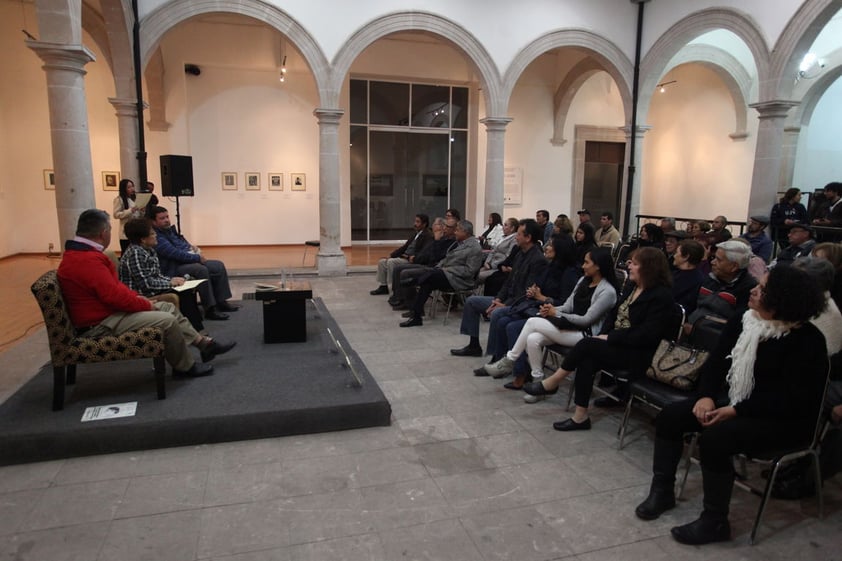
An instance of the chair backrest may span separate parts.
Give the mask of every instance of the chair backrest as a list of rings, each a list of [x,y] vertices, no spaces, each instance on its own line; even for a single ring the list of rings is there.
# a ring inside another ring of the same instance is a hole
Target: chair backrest
[[[61,292],[56,271],[52,270],[45,273],[32,284],[31,290],[39,305],[45,322],[52,361],[55,367],[64,365],[63,359],[69,346],[76,337],[75,329],[72,323]]]
[[[670,340],[679,341],[683,333],[683,327],[686,317],[686,313],[684,307],[676,302],[674,305],[673,316],[671,319],[671,324],[668,326],[671,333],[675,333],[675,337]]]
[[[607,248],[608,248],[613,252],[615,248],[615,244],[613,242],[607,241],[602,241],[598,243],[598,247]]]
[[[615,262],[615,268],[626,268],[625,263],[627,259],[628,255],[632,251],[632,247],[629,243],[621,244],[617,250]]]
[[[624,269],[618,268],[614,269],[616,279],[616,283],[618,294],[622,294],[625,288],[628,281],[628,271]]]
[[[727,322],[723,318],[707,315],[698,319],[694,322],[692,331],[689,340],[690,344],[696,348],[711,351],[715,348]]]

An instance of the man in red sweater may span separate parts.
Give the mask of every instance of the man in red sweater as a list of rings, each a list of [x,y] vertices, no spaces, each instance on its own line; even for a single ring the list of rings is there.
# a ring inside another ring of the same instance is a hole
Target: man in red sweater
[[[213,367],[207,363],[217,355],[229,351],[236,343],[223,343],[199,334],[173,304],[166,302],[152,302],[133,291],[119,281],[114,263],[102,252],[111,242],[111,222],[107,212],[97,209],[90,209],[83,212],[78,219],[75,239],[66,242],[65,252],[57,272],[59,283],[73,324],[79,333],[91,336],[117,335],[144,327],[157,327],[164,331],[166,360],[172,365],[174,377],[197,377],[213,374]],[[204,364],[196,363],[188,348],[188,344],[198,347]]]

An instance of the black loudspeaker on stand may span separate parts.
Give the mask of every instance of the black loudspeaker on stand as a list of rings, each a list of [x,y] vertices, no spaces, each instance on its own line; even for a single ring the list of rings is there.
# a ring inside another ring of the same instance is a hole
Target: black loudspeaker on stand
[[[160,158],[161,180],[162,196],[176,197],[176,225],[179,232],[181,231],[180,224],[180,212],[179,197],[184,196],[194,196],[194,188],[192,164],[192,156],[168,155],[162,155]]]

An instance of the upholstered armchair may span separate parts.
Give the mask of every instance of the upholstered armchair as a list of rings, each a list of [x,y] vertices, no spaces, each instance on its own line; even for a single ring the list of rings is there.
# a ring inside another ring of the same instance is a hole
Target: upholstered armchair
[[[45,321],[50,350],[54,379],[52,407],[54,411],[64,409],[65,385],[75,384],[76,365],[80,364],[149,358],[153,358],[158,400],[166,398],[165,383],[164,340],[163,330],[156,328],[143,328],[125,333],[119,336],[89,337],[77,335],[62,296],[55,270],[46,273],[33,283],[31,290],[39,305]]]

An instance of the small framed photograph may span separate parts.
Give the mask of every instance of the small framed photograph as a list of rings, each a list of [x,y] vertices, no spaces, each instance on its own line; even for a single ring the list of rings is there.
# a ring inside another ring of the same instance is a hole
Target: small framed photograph
[[[273,191],[283,191],[283,173],[268,173],[268,190]]]
[[[246,190],[257,191],[261,190],[260,183],[260,173],[245,173],[245,186]]]
[[[50,169],[44,169],[43,172],[44,190],[55,190],[55,175],[54,170]]]
[[[102,171],[102,178],[103,190],[108,191],[118,191],[119,183],[121,178],[120,176],[120,172],[114,171]]]
[[[302,173],[290,173],[291,183],[291,191],[306,191],[306,175]]]
[[[237,174],[233,172],[222,172],[221,176],[222,178],[222,190],[229,190],[234,191],[238,190],[237,179]]]

